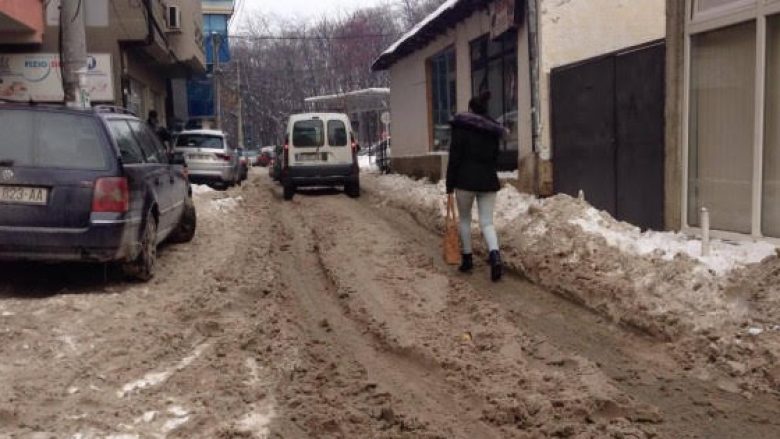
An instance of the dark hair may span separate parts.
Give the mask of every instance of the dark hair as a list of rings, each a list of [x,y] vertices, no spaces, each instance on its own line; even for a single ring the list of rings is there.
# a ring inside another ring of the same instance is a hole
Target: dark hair
[[[148,114],[148,118],[150,119],[155,118],[155,120],[158,116],[158,114],[156,110],[150,110]]]
[[[480,115],[486,115],[488,111],[488,105],[491,95],[490,91],[482,91],[479,95],[472,97],[469,103],[469,109],[474,113]]]

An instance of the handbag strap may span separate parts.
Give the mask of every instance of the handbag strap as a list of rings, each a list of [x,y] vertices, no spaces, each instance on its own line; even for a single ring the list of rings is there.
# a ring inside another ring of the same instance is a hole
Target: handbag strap
[[[447,194],[447,204],[446,202],[447,208],[447,218],[454,219],[455,219],[454,196],[451,194]]]

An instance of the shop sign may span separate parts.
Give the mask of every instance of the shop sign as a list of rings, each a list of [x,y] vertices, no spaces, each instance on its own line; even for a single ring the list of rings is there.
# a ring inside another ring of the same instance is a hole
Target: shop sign
[[[50,53],[33,53],[31,54],[0,54],[0,98],[14,100],[44,102],[62,102],[64,97],[59,55]],[[87,87],[91,102],[114,102],[113,78],[111,64],[111,56],[107,54],[89,54],[88,58]]]

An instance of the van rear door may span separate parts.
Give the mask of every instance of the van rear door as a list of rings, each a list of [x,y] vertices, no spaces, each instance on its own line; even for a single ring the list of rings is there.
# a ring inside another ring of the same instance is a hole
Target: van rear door
[[[289,160],[293,166],[345,165],[353,163],[353,158],[350,135],[346,118],[322,118],[314,116],[310,119],[302,119],[294,120],[292,126],[292,140]]]

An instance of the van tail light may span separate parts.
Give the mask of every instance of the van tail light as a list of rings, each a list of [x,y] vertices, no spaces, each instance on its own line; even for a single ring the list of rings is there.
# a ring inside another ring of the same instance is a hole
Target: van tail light
[[[216,153],[215,156],[219,159],[225,161],[231,161],[231,156],[228,154],[220,153]]]
[[[92,212],[126,213],[129,209],[129,190],[127,177],[108,177],[106,178],[100,178],[95,182],[92,206]]]
[[[289,167],[289,144],[285,143],[283,150],[283,161],[282,165],[285,170]]]

